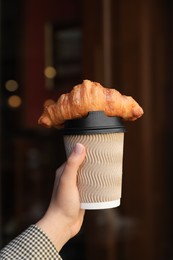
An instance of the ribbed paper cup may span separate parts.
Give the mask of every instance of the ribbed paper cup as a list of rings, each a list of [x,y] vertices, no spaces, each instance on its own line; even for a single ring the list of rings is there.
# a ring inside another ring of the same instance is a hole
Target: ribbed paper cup
[[[86,209],[103,209],[116,207],[120,205],[122,186],[123,151],[124,141],[124,133],[125,129],[120,119],[116,117],[108,117],[101,111],[97,112],[90,112],[86,118],[74,120],[71,120],[67,122],[63,131],[65,148],[67,157],[70,155],[76,143],[82,143],[86,148],[86,157],[78,172],[78,185],[81,204],[81,208]]]

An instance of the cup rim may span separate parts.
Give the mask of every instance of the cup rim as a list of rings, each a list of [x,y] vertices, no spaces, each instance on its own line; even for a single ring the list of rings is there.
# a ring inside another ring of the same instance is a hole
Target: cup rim
[[[115,133],[126,132],[126,129],[124,124],[121,118],[116,116],[112,117],[105,115],[104,111],[90,111],[86,117],[69,120],[66,121],[63,128],[62,127],[61,131],[64,135],[85,134],[108,133]]]

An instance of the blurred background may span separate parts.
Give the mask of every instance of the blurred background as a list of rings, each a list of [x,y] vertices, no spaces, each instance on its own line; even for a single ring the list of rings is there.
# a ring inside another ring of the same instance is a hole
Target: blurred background
[[[1,142],[0,163],[1,167],[0,178],[0,243],[1,247],[42,216],[48,205],[54,180],[55,170],[66,158],[62,138],[57,130],[44,129],[37,125],[37,121],[42,111],[43,104],[50,99],[56,100],[61,94],[70,90],[75,85],[86,79],[100,82],[104,86],[114,88],[127,95],[133,96],[143,108],[145,112],[144,116],[136,122],[126,124],[127,130],[125,135],[122,203],[119,208],[97,211],[87,211],[82,231],[64,247],[61,253],[62,257],[69,260],[78,259],[135,260],[173,260],[173,221],[172,199],[173,167],[172,163],[173,129],[173,0],[62,0],[1,0],[1,77],[0,98]]]

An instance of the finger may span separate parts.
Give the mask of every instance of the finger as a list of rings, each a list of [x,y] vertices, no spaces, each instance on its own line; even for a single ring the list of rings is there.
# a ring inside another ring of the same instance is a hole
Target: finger
[[[66,162],[62,164],[56,171],[56,181],[57,183],[60,179],[65,167]]]
[[[68,178],[68,181],[73,181],[74,183],[74,179],[76,179],[78,168],[79,170],[79,167],[82,163],[85,157],[86,151],[85,153],[85,148],[82,144],[78,143],[77,143],[74,148],[73,151],[69,157],[66,163],[63,174],[62,178]]]
[[[56,170],[56,174],[54,184],[53,192],[52,196],[54,196],[56,194],[57,188],[59,184],[60,180],[64,170],[65,166],[66,163],[64,163]]]

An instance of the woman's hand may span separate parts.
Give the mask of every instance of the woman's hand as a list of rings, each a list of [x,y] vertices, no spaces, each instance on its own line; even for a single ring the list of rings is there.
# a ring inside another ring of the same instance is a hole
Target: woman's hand
[[[79,194],[77,186],[77,172],[79,168],[85,157],[85,147],[81,144],[78,143],[69,157],[66,163],[63,164],[56,172],[56,177],[51,201],[47,211],[44,216],[37,224],[48,236],[54,244],[58,251],[59,251],[67,241],[78,233],[82,225],[85,211],[82,209],[80,209],[80,201]]]

